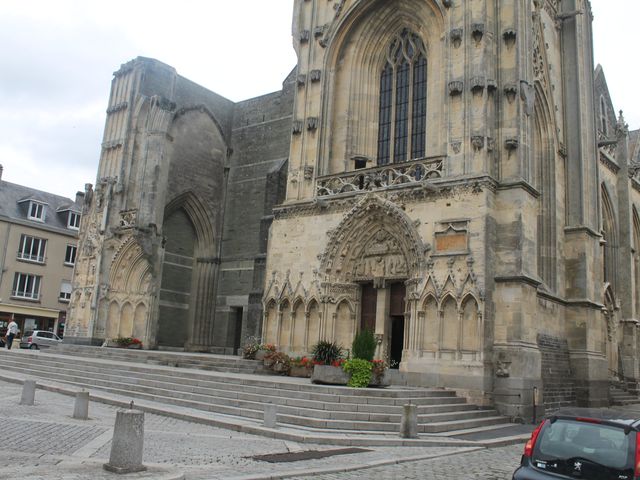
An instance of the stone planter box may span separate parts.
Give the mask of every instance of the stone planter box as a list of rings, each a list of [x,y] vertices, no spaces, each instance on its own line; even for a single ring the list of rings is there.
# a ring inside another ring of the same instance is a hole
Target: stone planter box
[[[279,373],[284,373],[288,372],[289,368],[289,366],[283,363],[274,363],[271,368],[274,372]]]
[[[311,378],[312,383],[318,384],[337,385],[346,385],[350,379],[350,375],[343,370],[342,367],[337,367],[325,365],[315,365],[313,371]]]
[[[312,383],[332,385],[347,385],[351,375],[344,371],[341,367],[337,367],[321,365],[315,365],[311,379]],[[381,377],[372,376],[369,387],[376,387],[383,388],[389,386],[390,382],[388,377],[386,374]]]
[[[310,369],[302,366],[292,366],[289,372],[289,376],[294,377],[306,378],[310,378],[314,369]]]
[[[260,361],[264,361],[264,358],[267,353],[270,353],[270,351],[266,350],[258,350],[255,354],[254,359]]]
[[[130,345],[129,345],[125,348],[132,349],[140,349],[142,348],[142,344],[132,344]]]

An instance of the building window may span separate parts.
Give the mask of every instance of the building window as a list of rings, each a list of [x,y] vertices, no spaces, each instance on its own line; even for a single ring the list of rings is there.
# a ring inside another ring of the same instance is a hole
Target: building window
[[[80,228],[80,215],[79,213],[71,212],[70,210],[68,218],[68,228],[72,229],[76,229],[76,230]]]
[[[25,260],[44,264],[45,260],[46,240],[23,234],[21,236],[17,258],[21,260]]]
[[[78,248],[74,245],[67,245],[66,250],[64,263],[71,266],[75,265],[77,249]]]
[[[387,52],[386,62],[380,77],[380,92],[378,150],[378,164],[384,164],[402,162],[425,156],[427,96],[427,67],[426,52],[423,41],[415,34],[406,29],[393,40]]]
[[[72,285],[71,283],[67,281],[63,281],[61,284],[60,290],[59,299],[61,302],[69,302],[71,298],[72,289]]]
[[[41,277],[36,275],[21,273],[15,273],[12,295],[13,297],[34,300],[38,300],[40,295]]]
[[[28,218],[32,220],[44,221],[45,215],[45,205],[41,203],[33,201],[30,201],[29,206]]]

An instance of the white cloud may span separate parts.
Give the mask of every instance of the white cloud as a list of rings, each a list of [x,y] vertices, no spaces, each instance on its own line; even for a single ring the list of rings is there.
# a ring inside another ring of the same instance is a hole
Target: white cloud
[[[138,56],[152,57],[175,67],[179,74],[236,102],[280,89],[283,80],[296,63],[291,36],[292,0],[246,0],[229,2],[220,0],[184,0],[179,3],[162,0],[1,0],[0,8],[0,64],[2,68],[0,81],[0,161],[5,167],[3,177],[11,181],[70,196],[85,183],[95,179],[112,73],[122,64]],[[635,43],[635,22],[640,16],[640,2],[636,0],[612,0],[593,0],[596,61],[603,65],[616,109],[622,108],[632,128],[640,128],[640,95],[635,84],[639,71],[631,56]]]

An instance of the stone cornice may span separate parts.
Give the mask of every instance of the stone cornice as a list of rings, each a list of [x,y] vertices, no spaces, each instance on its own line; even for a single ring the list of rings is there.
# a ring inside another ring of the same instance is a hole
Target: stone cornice
[[[527,284],[536,288],[541,284],[540,280],[528,275],[524,274],[518,275],[507,275],[495,276],[494,279],[496,283],[523,283]]]
[[[601,239],[602,235],[589,227],[585,226],[574,226],[572,227],[568,226],[564,228],[565,234],[573,234],[586,233],[590,236],[596,239]]]

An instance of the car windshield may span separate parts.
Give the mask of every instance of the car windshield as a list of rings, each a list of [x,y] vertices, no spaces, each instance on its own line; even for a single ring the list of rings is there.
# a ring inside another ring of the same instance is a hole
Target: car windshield
[[[555,423],[547,422],[536,443],[533,459],[533,465],[538,468],[553,472],[586,478],[601,479],[609,478],[610,474],[615,473],[617,478],[633,478],[633,471],[635,434],[626,434],[623,428],[580,421],[558,419]]]

